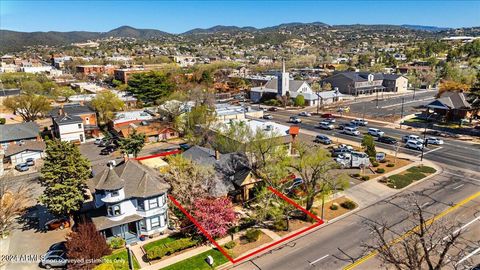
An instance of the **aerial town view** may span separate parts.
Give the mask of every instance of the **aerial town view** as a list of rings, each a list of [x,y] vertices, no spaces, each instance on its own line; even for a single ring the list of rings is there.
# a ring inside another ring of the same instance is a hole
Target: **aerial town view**
[[[77,270],[325,270],[480,270],[480,0],[363,1],[251,0],[132,1],[128,0],[0,0],[0,270],[72,269]]]

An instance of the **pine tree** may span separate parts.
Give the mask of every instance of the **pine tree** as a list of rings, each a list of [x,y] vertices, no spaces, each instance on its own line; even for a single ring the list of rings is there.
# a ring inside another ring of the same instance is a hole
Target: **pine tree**
[[[90,164],[88,160],[81,155],[78,148],[70,142],[63,142],[56,140],[54,141],[47,141],[47,145],[45,163],[41,171],[40,183],[45,189],[43,193],[40,197],[40,202],[46,205],[47,209],[52,213],[58,216],[72,215],[72,213],[79,210],[84,200],[84,191],[86,187],[86,181],[89,177],[90,173]]]

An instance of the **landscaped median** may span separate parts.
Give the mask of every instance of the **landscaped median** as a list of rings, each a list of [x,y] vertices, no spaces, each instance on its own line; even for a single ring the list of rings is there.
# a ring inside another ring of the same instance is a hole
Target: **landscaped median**
[[[416,181],[420,180],[436,172],[436,169],[428,166],[424,166],[415,166],[411,167],[404,171],[398,174],[392,175],[379,181],[391,188],[400,189],[405,187]]]

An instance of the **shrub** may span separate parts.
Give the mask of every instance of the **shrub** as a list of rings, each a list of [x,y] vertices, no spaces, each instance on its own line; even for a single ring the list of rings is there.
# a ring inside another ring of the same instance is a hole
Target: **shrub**
[[[389,163],[385,166],[389,167],[393,167],[396,165],[392,163]]]
[[[384,173],[385,171],[385,169],[381,168],[377,168],[376,171],[378,173]]]
[[[370,179],[370,177],[368,176],[363,176],[362,175],[361,180],[366,181]]]
[[[119,237],[115,237],[108,243],[110,248],[112,249],[116,249],[123,248],[125,245],[125,240],[123,238]]]
[[[0,125],[4,125],[6,122],[6,118],[0,118]]]
[[[348,201],[343,202],[340,204],[343,208],[351,210],[355,208],[356,208],[356,204],[352,201],[350,200],[346,200]]]
[[[355,173],[351,176],[356,177],[360,177],[360,173]]]
[[[273,229],[277,231],[282,231],[287,230],[287,221],[284,219],[278,219],[274,222],[273,227]]]
[[[264,102],[264,103],[269,106],[278,106],[280,105],[280,101],[279,101],[275,99],[271,99]]]
[[[372,164],[373,167],[378,167],[379,165],[379,163],[375,161],[373,161]]]
[[[309,215],[307,215],[306,220],[308,222],[312,223],[318,221]],[[311,213],[316,216],[318,216],[318,212],[316,210],[312,209],[311,208],[310,213]]]
[[[380,163],[386,163],[388,161],[385,159],[383,159],[378,162]]]
[[[162,246],[155,246],[147,250],[147,256],[148,260],[159,259],[167,255],[170,255],[178,251],[186,249],[191,247],[197,244],[197,241],[190,238],[181,238],[179,239],[169,243],[167,243]]]
[[[338,203],[333,203],[330,207],[331,210],[337,210],[339,207]]]
[[[258,229],[250,229],[246,231],[245,236],[246,240],[249,242],[254,242],[258,240],[261,234],[261,231]]]
[[[227,249],[232,249],[236,246],[236,242],[234,241],[230,241],[223,246]]]

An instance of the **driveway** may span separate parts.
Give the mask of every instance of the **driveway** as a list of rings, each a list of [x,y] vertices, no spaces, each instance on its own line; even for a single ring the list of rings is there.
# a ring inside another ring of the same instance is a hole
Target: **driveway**
[[[2,240],[3,247],[7,246],[6,250],[8,255],[4,269],[26,270],[35,269],[41,269],[38,265],[42,255],[44,255],[51,245],[58,242],[64,241],[69,229],[53,231],[45,231],[43,228],[46,221],[50,220],[51,216],[42,205],[36,205],[28,210],[19,220],[19,225],[17,229],[13,231],[9,238]]]

